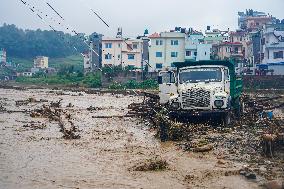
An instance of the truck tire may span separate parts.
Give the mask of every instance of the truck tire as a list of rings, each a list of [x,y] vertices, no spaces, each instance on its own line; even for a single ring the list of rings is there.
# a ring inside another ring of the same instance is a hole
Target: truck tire
[[[161,122],[160,125],[160,136],[161,142],[164,142],[168,140],[168,130],[167,125],[163,122]]]
[[[240,119],[243,114],[243,103],[241,99],[239,97],[236,101],[237,107],[234,112],[235,112],[235,118]]]
[[[222,120],[222,124],[224,127],[228,127],[231,123],[232,122],[231,117],[231,113],[229,112],[225,113],[224,113],[221,118]]]

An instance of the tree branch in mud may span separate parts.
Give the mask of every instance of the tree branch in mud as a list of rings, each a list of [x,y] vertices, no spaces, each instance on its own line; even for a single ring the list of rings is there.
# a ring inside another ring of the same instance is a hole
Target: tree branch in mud
[[[44,117],[48,118],[53,121],[57,121],[60,128],[60,132],[64,133],[63,134],[63,138],[66,139],[79,139],[81,135],[75,134],[77,131],[77,129],[74,124],[71,120],[71,115],[63,112],[61,109],[57,109],[53,107],[60,107],[60,104],[62,100],[58,100],[60,101],[53,103],[53,101],[50,105],[50,106],[43,105],[41,109],[37,109],[32,112],[31,112],[30,116],[33,117]]]

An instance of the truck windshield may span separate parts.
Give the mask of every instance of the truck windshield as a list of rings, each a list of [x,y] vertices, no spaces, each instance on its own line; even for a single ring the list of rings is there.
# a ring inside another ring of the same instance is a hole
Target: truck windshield
[[[198,69],[188,69],[180,72],[179,75],[179,82],[182,83],[187,83],[205,82],[220,82],[222,79],[222,73],[220,68],[202,68]]]

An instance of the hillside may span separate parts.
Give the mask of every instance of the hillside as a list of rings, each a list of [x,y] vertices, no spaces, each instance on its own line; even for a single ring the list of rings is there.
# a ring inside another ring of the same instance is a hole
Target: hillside
[[[73,55],[63,58],[49,58],[49,67],[50,67],[58,69],[63,65],[67,65],[74,66],[74,71],[82,71],[83,69],[83,59],[81,55]],[[10,61],[14,64],[18,65],[17,70],[18,72],[29,71],[33,66],[33,59],[29,58],[22,58],[10,57],[9,60]]]

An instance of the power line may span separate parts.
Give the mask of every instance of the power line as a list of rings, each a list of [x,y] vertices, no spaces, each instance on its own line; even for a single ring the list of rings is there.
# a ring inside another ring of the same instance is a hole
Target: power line
[[[46,24],[56,33],[64,40],[65,40],[64,36],[62,36],[60,32],[59,32],[53,27],[49,24],[46,23],[46,22],[40,14],[41,13],[43,13],[38,9],[37,9],[33,6],[31,9],[30,4],[27,3],[27,1],[20,0],[23,4],[29,8],[32,12],[36,14],[39,19],[40,19]],[[71,31],[76,34],[76,36],[82,40],[88,47],[89,49],[99,57],[101,56],[85,41],[88,41],[86,37],[84,37],[80,36],[80,34],[74,30]],[[65,20],[52,6],[49,7],[55,10],[59,15],[61,19]],[[80,53],[76,47],[73,47],[76,51]],[[52,17],[50,17],[51,20],[56,22],[54,18],[53,20]],[[59,22],[57,23],[62,26],[63,26],[63,24]],[[71,28],[67,26],[66,30],[67,29],[68,30]],[[111,66],[107,65],[109,67],[112,69],[114,69]],[[69,41],[66,42],[70,45],[71,45]],[[47,14],[44,16],[49,17]],[[98,67],[95,63],[94,65],[97,67]]]
[[[60,18],[64,20],[64,19],[52,6],[47,2],[45,3],[57,14]]]

